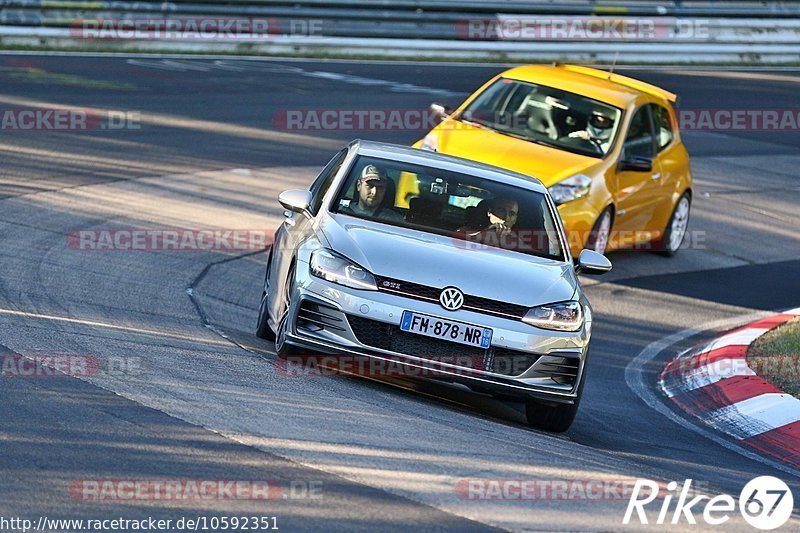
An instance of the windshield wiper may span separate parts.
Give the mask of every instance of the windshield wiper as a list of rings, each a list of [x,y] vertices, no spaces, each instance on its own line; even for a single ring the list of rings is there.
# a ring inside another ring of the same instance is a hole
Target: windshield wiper
[[[478,121],[473,119],[472,120],[463,118],[459,118],[458,120],[467,124],[483,129],[491,131],[497,131],[490,124],[482,121]]]
[[[526,141],[560,150],[563,150],[575,153],[582,153],[565,146],[553,142],[524,135],[505,129],[499,129],[499,128],[494,131],[519,139]],[[590,154],[582,154],[586,156]]]
[[[458,118],[457,120],[486,130],[495,132],[525,141],[557,149],[592,157],[596,154],[591,154],[549,141],[523,135],[512,131],[503,127],[496,123],[490,123],[473,119]]]
[[[561,148],[557,145],[546,141],[516,133],[510,130],[498,128],[499,129],[495,130],[502,134],[506,135],[522,140],[544,145],[555,148]]]

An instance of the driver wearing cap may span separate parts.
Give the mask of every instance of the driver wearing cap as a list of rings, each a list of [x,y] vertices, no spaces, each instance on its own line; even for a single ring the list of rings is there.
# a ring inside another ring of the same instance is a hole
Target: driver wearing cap
[[[384,205],[386,191],[389,179],[381,169],[371,164],[365,167],[356,183],[357,201],[353,201],[343,211],[360,216],[364,216],[396,221],[404,220],[403,215]]]
[[[614,124],[614,120],[607,110],[597,108],[593,110],[588,118],[586,129],[573,132],[569,134],[569,138],[579,138],[594,143],[603,153],[607,152],[611,144],[611,136]]]

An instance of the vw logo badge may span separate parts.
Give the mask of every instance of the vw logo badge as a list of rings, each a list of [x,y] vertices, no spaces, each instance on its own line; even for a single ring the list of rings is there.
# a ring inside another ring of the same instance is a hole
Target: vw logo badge
[[[452,287],[446,287],[441,293],[439,299],[441,306],[450,311],[455,311],[461,308],[464,302],[464,295],[458,288]]]

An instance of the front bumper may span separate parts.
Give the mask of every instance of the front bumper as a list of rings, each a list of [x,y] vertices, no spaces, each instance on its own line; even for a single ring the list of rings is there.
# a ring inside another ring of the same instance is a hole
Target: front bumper
[[[465,310],[450,312],[433,303],[379,291],[366,291],[347,288],[311,276],[305,263],[299,261],[292,297],[293,304],[288,319],[287,342],[318,352],[355,355],[412,369],[409,375],[417,375],[464,384],[477,391],[508,397],[531,397],[558,403],[574,403],[579,393],[579,387],[584,369],[591,327],[590,320],[578,332],[563,332],[543,330],[519,321]],[[398,331],[403,310],[491,328],[493,332],[492,344],[488,350],[432,339],[415,334]]]

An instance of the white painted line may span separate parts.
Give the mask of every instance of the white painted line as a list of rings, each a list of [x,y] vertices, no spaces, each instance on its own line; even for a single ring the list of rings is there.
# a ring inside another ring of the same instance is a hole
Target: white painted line
[[[164,58],[147,60],[133,59],[128,59],[127,63],[135,66],[182,72],[189,71],[201,71],[205,72],[213,69],[245,71],[243,70],[278,72],[328,80],[336,82],[369,87],[379,87],[390,92],[404,93],[427,94],[444,97],[452,97],[463,94],[445,89],[395,81],[320,70],[305,70],[301,68],[277,63],[260,63],[240,61],[235,66],[231,65],[232,61],[226,61],[220,60],[209,63],[198,61],[189,62],[185,61],[180,62]]]
[[[737,359],[724,359],[716,361],[698,368],[694,369],[682,378],[682,389],[688,392],[709,385],[716,383],[724,379],[736,376],[753,376],[757,374],[749,367],[745,359],[739,358]]]
[[[131,65],[149,68],[154,68],[164,70],[175,71],[175,68],[163,64],[159,62],[150,62],[142,61],[135,59],[128,59],[127,63]]]
[[[710,412],[703,416],[703,419],[713,426],[740,440],[752,437],[785,425],[800,421],[800,401],[791,395],[779,393],[767,393]]]
[[[214,60],[214,67],[221,70],[225,70],[229,71],[240,72],[246,70],[240,67],[228,64],[221,60]]]
[[[201,63],[195,62],[190,63],[184,62],[180,62],[172,60],[166,60],[166,59],[161,62],[167,66],[172,67],[177,70],[181,71],[194,70],[196,71],[207,72],[210,68]]]
[[[785,311],[781,314],[783,314],[800,315],[800,307]]]

